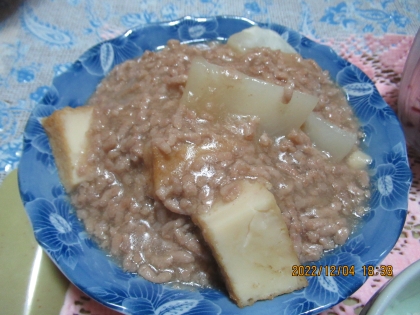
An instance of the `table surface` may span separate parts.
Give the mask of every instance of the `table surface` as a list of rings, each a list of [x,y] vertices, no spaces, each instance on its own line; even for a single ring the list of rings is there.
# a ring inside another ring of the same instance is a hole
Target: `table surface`
[[[178,19],[187,15],[196,16],[233,15],[246,17],[256,21],[277,23],[293,28],[309,38],[329,45],[343,57],[361,68],[375,83],[382,96],[395,111],[398,94],[398,87],[406,58],[415,34],[420,26],[420,0],[414,0],[303,0],[291,1],[269,0],[239,0],[235,1],[211,0],[150,0],[128,1],[96,0],[2,0],[0,4],[0,185],[7,174],[18,167],[22,148],[22,133],[31,111],[51,84],[53,77],[65,71],[82,53],[95,44],[122,34],[126,30],[140,24]],[[413,173],[413,183],[410,194],[407,221],[400,239],[391,253],[386,258],[383,263],[394,266],[395,275],[420,258],[420,182],[420,155],[409,148],[409,158]],[[372,276],[352,297],[323,314],[357,314],[369,298],[389,279]],[[70,287],[61,314],[81,314],[81,309],[104,314],[115,314],[85,297],[75,287]]]

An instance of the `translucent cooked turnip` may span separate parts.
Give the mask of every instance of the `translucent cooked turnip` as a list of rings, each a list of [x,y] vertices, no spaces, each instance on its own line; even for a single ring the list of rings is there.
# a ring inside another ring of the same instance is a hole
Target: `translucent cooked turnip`
[[[283,37],[276,32],[272,30],[268,29],[264,29],[257,26],[253,26],[233,35],[228,38],[227,44],[237,51],[242,52],[252,48],[263,47],[269,48],[273,50],[280,50],[286,53],[297,53],[295,49],[290,45],[287,42]]]
[[[309,136],[311,140],[319,150],[327,152],[333,161],[340,161],[349,154],[356,142],[357,138],[357,134],[342,129],[321,117],[315,113],[311,113],[301,129]]]
[[[198,113],[209,113],[217,119],[225,118],[228,114],[259,116],[261,129],[271,136],[284,136],[294,128],[300,128],[318,102],[318,98],[295,90],[289,102],[284,102],[285,89],[283,87],[250,77],[240,72],[209,63],[204,58],[197,58],[192,61],[186,86],[180,103],[193,109]]]
[[[347,159],[347,164],[354,169],[364,169],[372,162],[372,158],[367,154],[359,150],[356,150],[349,155]]]

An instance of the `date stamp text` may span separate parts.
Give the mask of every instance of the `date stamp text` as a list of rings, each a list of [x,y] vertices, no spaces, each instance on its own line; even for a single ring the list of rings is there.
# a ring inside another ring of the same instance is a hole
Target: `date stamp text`
[[[355,276],[357,272],[361,272],[363,276],[373,276],[377,275],[391,277],[393,276],[393,265],[381,265],[377,266],[371,265],[363,265],[361,269],[357,271],[354,265],[293,265],[292,268],[292,276],[304,276],[308,277],[321,276]]]

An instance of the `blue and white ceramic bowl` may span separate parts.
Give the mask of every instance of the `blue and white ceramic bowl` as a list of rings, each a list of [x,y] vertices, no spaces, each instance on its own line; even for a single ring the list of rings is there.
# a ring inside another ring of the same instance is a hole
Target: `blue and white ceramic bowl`
[[[192,18],[187,17],[176,21],[146,25],[128,31],[118,38],[96,45],[81,56],[68,71],[55,78],[47,93],[31,114],[24,133],[24,150],[19,168],[19,180],[20,192],[37,240],[65,275],[79,288],[92,298],[113,309],[128,314],[315,314],[344,300],[359,288],[367,278],[363,271],[365,265],[378,265],[393,247],[399,236],[406,218],[408,194],[411,181],[411,174],[408,163],[405,140],[399,122],[391,109],[380,96],[373,83],[361,70],[341,58],[327,46],[320,45],[281,25],[256,23],[243,18],[233,17]],[[304,289],[240,309],[223,293],[212,289],[206,289],[191,291],[174,289],[169,286],[151,283],[134,274],[126,273],[89,238],[82,224],[77,218],[60,182],[51,149],[46,135],[40,123],[40,119],[49,115],[55,110],[68,106],[76,107],[84,104],[104,77],[115,65],[128,59],[140,56],[147,50],[156,50],[164,46],[170,38],[190,43],[211,40],[224,41],[232,34],[254,25],[271,28],[280,34],[304,57],[316,60],[346,92],[350,103],[359,119],[366,138],[361,147],[374,159],[370,171],[372,187],[371,212],[364,217],[361,224],[344,245],[329,253],[313,265],[332,266],[354,266],[355,275],[321,276],[308,277],[309,285]]]

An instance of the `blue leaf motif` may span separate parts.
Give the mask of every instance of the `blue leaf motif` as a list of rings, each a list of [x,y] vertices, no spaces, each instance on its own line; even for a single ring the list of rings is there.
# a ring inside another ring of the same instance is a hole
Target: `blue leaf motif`
[[[316,304],[312,302],[305,298],[297,298],[290,301],[285,309],[284,314],[292,315],[296,315],[303,314],[306,310],[315,309],[316,305]]]
[[[100,48],[100,62],[104,73],[108,73],[112,68],[114,60],[114,51],[113,47],[109,42],[102,44]]]
[[[337,73],[336,80],[338,84],[345,87],[345,86],[357,83],[362,84],[371,82],[370,81],[370,79],[359,69],[353,65],[350,64],[349,66],[342,69]]]
[[[371,83],[367,82],[363,82],[361,83],[354,83],[348,84],[343,87],[344,89],[349,95],[354,96],[361,96],[373,94],[374,88]]]
[[[184,314],[193,315],[216,315],[221,314],[221,310],[219,306],[210,301],[206,300],[198,300],[197,306],[191,309],[186,313]]]
[[[64,190],[64,188],[61,184],[53,187],[52,188],[52,195],[56,198],[58,198],[63,196],[67,193]]]
[[[337,73],[336,78],[338,84],[342,86],[346,92],[348,91],[349,101],[353,108],[355,113],[361,122],[367,122],[379,112],[384,110],[384,108],[388,108],[388,106],[383,100],[379,93],[375,88],[371,80],[359,69],[352,65],[345,67]]]
[[[22,192],[21,190],[21,197],[23,202],[26,208],[26,204],[36,199],[36,197],[32,194],[34,193],[28,192]]]
[[[32,144],[39,152],[48,154],[52,153],[50,143],[47,136],[42,134],[39,135],[32,140]]]
[[[341,250],[344,252],[353,253],[351,254],[356,255],[360,256],[369,250],[370,246],[367,245],[364,238],[362,234],[361,234],[357,236],[353,238],[352,238],[343,245],[342,244]]]
[[[184,290],[165,290],[159,299],[155,306],[157,308],[171,301],[180,300],[192,300],[190,299],[202,300],[203,296],[197,291],[193,291],[189,292]]]
[[[23,141],[23,152],[25,153],[30,152],[33,148],[31,140],[29,140],[26,138],[24,138]]]
[[[407,214],[407,210],[405,209],[401,209],[394,211],[394,214],[397,219],[401,221],[404,220],[405,220]]]
[[[221,310],[219,306],[210,301],[204,300],[199,300],[201,299],[197,300],[197,305],[193,308],[182,314],[195,315],[216,315],[221,314]]]
[[[40,21],[33,11],[28,5],[24,5],[23,13],[21,19],[24,28],[30,33],[47,44],[53,46],[61,46],[70,47],[74,45],[72,35],[68,31],[60,30],[57,27],[44,22]]]
[[[333,293],[338,294],[338,287],[334,277],[325,276],[324,274],[319,277],[318,278],[318,283],[323,289]]]
[[[382,104],[386,104],[385,105],[381,110],[377,112],[379,120],[380,120],[380,124],[389,126],[393,125],[397,128],[399,128],[399,124],[398,120],[395,119],[395,114],[394,110],[383,101],[382,100]],[[374,92],[376,93],[373,93],[371,98],[372,102],[376,100],[374,99],[379,92]]]
[[[199,291],[201,292],[200,293],[204,298],[212,300],[217,300],[223,298],[224,296],[221,292],[221,291],[216,290],[204,289]]]
[[[55,110],[55,109],[53,106],[41,104],[38,104],[34,109],[32,112],[33,116],[39,118],[47,117],[51,115]]]
[[[290,34],[291,33],[287,31],[282,34],[281,35],[284,40],[289,41]]]
[[[86,231],[83,231],[78,234],[79,239],[81,239],[84,244],[84,246],[88,248],[93,251],[97,249],[98,247],[97,243],[93,240],[90,237],[87,233]]]
[[[176,301],[172,301],[160,306],[161,307],[157,308],[155,313],[161,315],[179,315],[184,314],[192,309],[197,306],[198,302],[197,300],[178,300]]]
[[[156,313],[153,306],[149,300],[144,298],[128,298],[124,300],[122,304],[125,309],[129,310],[130,313],[134,314],[155,315],[156,315]]]
[[[186,314],[193,315],[209,315],[220,314],[221,310],[219,306],[208,300],[203,300],[204,296],[197,291],[180,290],[162,287],[162,286],[146,281],[138,277],[128,280],[129,286],[128,290],[129,296],[122,302],[127,311],[134,314],[141,313],[141,314],[168,315]]]
[[[137,278],[130,281],[128,291],[130,297],[137,298],[143,298],[147,299],[154,304],[158,302],[162,297],[163,291],[162,287],[154,283],[144,281],[143,282],[141,278]]]
[[[406,147],[403,143],[399,142],[397,144],[392,147],[392,151],[391,151],[386,155],[385,160],[390,163],[397,164],[401,162],[405,163],[406,159]],[[408,170],[408,172],[406,176],[410,177],[412,172]]]
[[[60,252],[55,252],[51,254],[56,256],[57,261],[63,261],[63,263],[67,265],[70,269],[74,270],[78,264],[80,255],[82,255],[83,252],[80,246],[80,244],[76,244],[79,246],[71,246],[63,245]]]
[[[56,171],[56,167],[54,162],[54,158],[52,154],[44,153],[38,151],[36,154],[36,161],[38,161],[51,173],[57,172]]]
[[[123,301],[127,296],[123,289],[121,289],[113,287],[107,289],[100,287],[93,287],[89,288],[90,292],[108,302],[117,305],[122,303]]]
[[[55,86],[51,86],[46,92],[44,96],[41,101],[41,104],[50,105],[56,105],[60,97],[57,90]]]
[[[49,142],[48,138],[46,135],[40,134],[40,135],[36,137],[32,140],[32,144],[39,152],[49,154],[52,152]]]
[[[44,130],[40,122],[36,118],[32,117],[30,117],[27,123],[24,136],[28,139],[33,139],[38,136],[43,134],[44,132]]]
[[[78,62],[92,75],[101,77],[106,74],[105,70],[111,70],[111,68],[123,61],[142,55],[143,51],[136,43],[138,39],[132,36],[123,36],[98,45],[96,45],[80,57]]]

